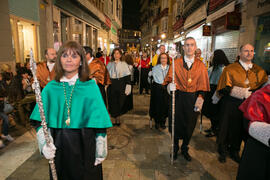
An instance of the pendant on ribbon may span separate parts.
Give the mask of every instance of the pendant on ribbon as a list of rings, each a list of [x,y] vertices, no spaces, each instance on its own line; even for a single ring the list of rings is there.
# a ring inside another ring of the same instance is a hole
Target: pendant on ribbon
[[[70,118],[69,116],[65,122],[67,126],[70,126]]]

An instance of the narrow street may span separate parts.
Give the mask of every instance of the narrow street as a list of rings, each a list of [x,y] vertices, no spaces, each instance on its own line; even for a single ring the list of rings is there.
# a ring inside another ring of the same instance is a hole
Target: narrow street
[[[170,164],[169,152],[170,148],[170,137],[167,129],[163,131],[159,131],[149,128],[149,120],[148,111],[150,95],[139,95],[136,91],[133,98],[134,100],[134,110],[122,117],[122,123],[120,127],[114,127],[108,130],[109,155],[103,164],[103,172],[105,180],[124,180],[128,179],[133,180],[175,180],[190,179],[195,180],[199,179],[206,180],[219,179],[226,180],[235,179],[237,171],[237,164],[228,158],[226,163],[222,164],[218,162],[215,143],[215,138],[205,138],[203,134],[200,134],[198,123],[190,145],[190,153],[193,158],[191,162],[187,162],[180,154],[172,167]],[[48,174],[48,164],[46,160],[39,155],[34,135],[32,131],[28,131],[24,135],[19,137],[6,148],[0,151],[0,161],[5,163],[0,164],[0,179],[15,180],[45,180],[49,179]],[[203,123],[204,130],[209,127],[209,121],[204,118]]]

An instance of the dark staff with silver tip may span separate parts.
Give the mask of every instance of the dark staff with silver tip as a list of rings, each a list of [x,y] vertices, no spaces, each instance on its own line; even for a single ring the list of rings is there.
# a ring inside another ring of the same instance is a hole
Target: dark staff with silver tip
[[[33,81],[34,85],[35,93],[36,97],[36,101],[38,105],[41,119],[41,123],[45,139],[46,144],[48,145],[52,143],[53,143],[49,135],[49,134],[48,130],[45,116],[44,111],[43,104],[41,96],[41,91],[39,82],[36,75],[36,70],[37,68],[36,63],[34,60],[33,54],[33,50],[31,48],[30,55],[30,65],[33,76],[34,82]],[[49,162],[53,179],[53,180],[57,180],[57,175],[54,160],[54,158],[50,159],[49,158]]]

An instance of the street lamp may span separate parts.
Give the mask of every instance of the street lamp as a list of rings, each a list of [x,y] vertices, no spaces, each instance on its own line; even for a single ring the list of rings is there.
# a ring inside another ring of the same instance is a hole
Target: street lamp
[[[164,33],[162,34],[161,35],[161,39],[165,39],[166,38],[166,34]]]

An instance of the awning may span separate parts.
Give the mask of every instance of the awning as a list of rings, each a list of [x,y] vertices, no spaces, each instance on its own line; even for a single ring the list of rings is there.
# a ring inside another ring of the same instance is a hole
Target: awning
[[[203,5],[196,10],[189,16],[187,18],[184,24],[184,29],[188,29],[188,28],[205,19],[206,19],[207,15],[207,6],[205,2]]]
[[[229,12],[233,12],[235,9],[235,1],[232,2],[226,6],[217,11],[212,14],[210,14],[207,18],[206,23],[208,23],[213,21],[225,15]]]

